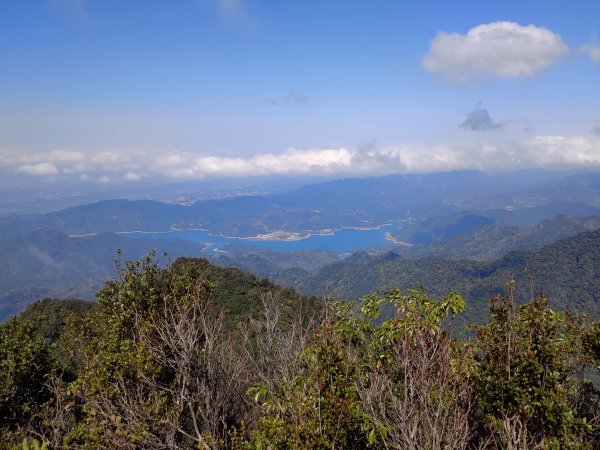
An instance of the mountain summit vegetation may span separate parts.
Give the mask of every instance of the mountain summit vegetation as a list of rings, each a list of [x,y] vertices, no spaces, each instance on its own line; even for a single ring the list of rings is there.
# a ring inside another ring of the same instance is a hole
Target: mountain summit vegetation
[[[513,297],[514,285],[509,283],[507,295],[491,299],[489,322],[475,328],[473,340],[462,341],[448,331],[447,321],[464,310],[464,299],[451,291],[440,299],[430,298],[422,289],[373,294],[357,302],[317,301],[235,270],[214,267],[205,260],[185,258],[161,268],[152,256],[119,266],[119,279],[108,281],[99,293],[97,306],[49,300],[33,305],[22,316],[0,324],[0,423],[3,448],[61,448],[340,449],[455,449],[596,448],[600,434],[600,394],[592,382],[600,362],[600,322],[579,315],[551,310],[544,295],[533,295],[527,304],[516,307]],[[379,316],[383,308],[392,313],[386,321]]]

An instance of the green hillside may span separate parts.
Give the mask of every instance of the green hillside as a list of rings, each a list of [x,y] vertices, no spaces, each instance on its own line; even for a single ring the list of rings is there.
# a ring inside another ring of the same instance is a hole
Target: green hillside
[[[122,259],[139,259],[154,248],[161,252],[167,249],[172,257],[184,256],[200,256],[202,247],[188,241],[173,239],[167,241],[156,239],[140,240],[109,233],[74,238],[59,232],[39,230],[0,240],[0,252],[11,257],[0,262],[0,320],[17,313],[31,302],[45,297],[93,299],[96,292],[104,283],[108,279],[116,276],[115,263],[118,248],[122,250]]]
[[[581,217],[562,214],[544,220],[545,216],[526,209],[527,217],[525,225],[521,224],[525,211],[484,211],[473,213],[463,213],[410,224],[399,230],[389,232],[392,238],[411,245],[404,245],[399,248],[401,254],[410,257],[436,256],[453,259],[465,259],[490,260],[499,258],[512,251],[536,248],[585,231],[590,231],[600,228],[600,217],[596,216]]]
[[[600,361],[600,322],[580,315],[550,309],[546,297],[536,295],[519,308],[514,303],[512,290],[505,296],[495,296],[489,304],[490,318],[477,328],[471,340],[465,342],[448,331],[448,321],[464,310],[466,301],[454,292],[433,298],[420,289],[365,297],[357,303],[320,302],[235,269],[220,269],[201,259],[181,258],[163,269],[150,257],[120,265],[118,279],[108,281],[98,295],[98,303],[47,299],[30,306],[21,316],[0,324],[0,447],[5,448],[121,448],[128,449],[199,448],[208,450],[293,449],[336,449],[438,448],[495,450],[510,442],[518,448],[553,448],[594,449],[599,436],[600,394],[591,382]],[[598,238],[591,234],[580,243],[590,245]],[[540,257],[550,256],[551,250],[542,251]]]
[[[418,259],[407,259],[394,252],[372,255],[365,252],[359,252],[348,258],[325,267],[300,282],[298,288],[314,295],[333,295],[346,299],[358,298],[376,290],[386,291],[396,287],[404,289],[421,285],[435,295],[444,295],[450,290],[455,290],[464,296],[469,305],[465,312],[466,321],[479,321],[485,320],[488,298],[498,292],[505,292],[507,283],[514,279],[517,283],[517,298],[520,303],[532,298],[527,269],[531,275],[534,292],[542,291],[547,294],[553,307],[563,309],[567,307],[596,316],[600,316],[600,229],[561,240],[538,249],[514,252],[494,261],[484,262],[472,260],[450,260],[437,257],[426,257]]]
[[[17,313],[34,300],[46,297],[70,297],[92,299],[105,280],[116,276],[115,263],[116,249],[121,248],[125,259],[139,258],[153,248],[167,250],[172,257],[208,255],[219,266],[234,266],[312,295],[325,296],[330,295],[354,299],[378,289],[385,290],[399,286],[405,288],[423,285],[438,296],[450,289],[459,290],[469,301],[466,318],[481,321],[485,315],[484,302],[491,294],[502,291],[508,281],[514,277],[518,282],[521,302],[527,299],[529,290],[525,267],[531,267],[536,289],[551,294],[555,306],[571,305],[575,309],[598,314],[597,296],[596,241],[581,243],[586,234],[549,245],[562,237],[598,227],[600,220],[596,217],[579,218],[559,216],[532,227],[509,227],[485,226],[464,234],[428,246],[359,252],[344,259],[332,252],[314,250],[297,252],[259,250],[241,245],[227,247],[227,253],[205,254],[197,244],[175,239],[135,239],[113,234],[73,238],[57,232],[39,231],[0,241],[0,248],[12,258],[0,264],[0,319]],[[507,254],[517,248],[524,250]]]

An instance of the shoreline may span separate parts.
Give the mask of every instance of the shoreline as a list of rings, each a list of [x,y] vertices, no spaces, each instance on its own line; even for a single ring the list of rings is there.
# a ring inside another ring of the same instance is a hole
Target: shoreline
[[[397,244],[406,247],[413,247],[416,245],[403,241],[402,241],[396,238],[394,238],[392,234],[388,232],[385,233],[385,238],[395,244]]]
[[[337,228],[327,228],[316,231],[287,231],[279,230],[268,233],[260,234],[253,236],[231,236],[221,233],[216,234],[210,233],[208,229],[200,228],[173,228],[168,230],[154,231],[141,230],[119,231],[111,232],[119,235],[142,234],[167,234],[176,232],[199,231],[206,233],[210,236],[218,237],[226,239],[234,239],[242,241],[270,241],[293,242],[309,239],[314,236],[332,236],[337,232],[346,230],[361,231],[372,231],[410,220],[411,219],[395,219],[376,226],[344,226]],[[95,236],[100,233],[88,233],[84,234],[71,234],[66,236],[74,238]],[[387,232],[384,239],[403,245],[412,245],[403,242],[394,240]]]

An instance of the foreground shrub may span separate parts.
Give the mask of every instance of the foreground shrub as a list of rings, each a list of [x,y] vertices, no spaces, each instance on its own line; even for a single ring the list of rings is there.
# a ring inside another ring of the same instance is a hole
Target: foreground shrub
[[[272,285],[244,278],[253,291],[239,290],[233,295],[238,299],[260,298],[260,306],[234,321],[215,300],[216,283],[208,278],[208,261],[187,259],[163,269],[151,257],[119,267],[119,279],[108,282],[98,294],[98,307],[60,320],[55,343],[46,342],[36,331],[45,329],[19,318],[0,325],[0,446],[32,446],[35,441],[50,448],[80,448],[321,449],[576,449],[597,448],[600,397],[590,378],[599,375],[600,324],[582,317],[550,310],[544,296],[535,297],[528,305],[515,306],[510,295],[492,298],[490,321],[476,328],[475,341],[463,341],[450,331],[449,321],[464,310],[464,300],[453,292],[438,300],[428,297],[422,289],[369,295],[357,303],[328,301],[319,309],[305,302],[290,303],[294,292],[261,289]],[[219,272],[228,282],[239,273]]]
[[[494,297],[491,302],[491,318],[488,324],[477,328],[477,339],[481,355],[477,368],[477,379],[480,395],[480,411],[496,445],[501,448],[587,448],[592,446],[591,437],[597,425],[597,417],[585,413],[580,404],[580,395],[584,390],[588,391],[586,402],[593,403],[598,394],[585,383],[584,369],[592,364],[592,355],[586,351],[590,334],[590,324],[570,313],[555,312],[549,308],[546,298],[540,295],[527,304],[516,308],[510,295],[505,297]]]

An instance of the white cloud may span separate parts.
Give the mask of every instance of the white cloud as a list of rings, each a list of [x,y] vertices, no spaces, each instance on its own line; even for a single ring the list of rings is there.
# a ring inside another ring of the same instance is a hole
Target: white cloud
[[[186,157],[179,153],[171,153],[164,156],[160,156],[156,159],[155,164],[156,167],[162,167],[166,168],[171,167],[176,167],[183,164],[187,162]]]
[[[361,148],[288,149],[280,153],[260,153],[244,157],[223,156],[185,152],[172,152],[168,155],[136,151],[105,152],[88,155],[82,152],[83,160],[79,154],[67,154],[60,152],[46,152],[26,154],[0,150],[0,166],[6,170],[40,176],[56,176],[77,178],[82,181],[95,180],[106,185],[117,180],[134,182],[146,177],[157,179],[200,179],[214,177],[245,177],[275,175],[372,175],[393,173],[430,172],[466,169],[495,170],[508,170],[530,168],[571,167],[600,167],[600,135],[595,133],[574,136],[546,135],[531,136],[526,133],[507,128],[501,133],[479,133],[469,136],[465,142],[443,145],[419,144],[404,144],[379,148],[373,145]]]
[[[47,152],[38,152],[34,153],[22,152],[16,152],[0,151],[0,164],[15,162],[18,162],[22,164],[34,164],[44,162],[48,162],[59,165],[60,164],[75,164],[84,162],[86,158],[85,154],[81,151],[67,150],[60,149]]]
[[[47,162],[35,164],[29,165],[22,165],[17,168],[18,172],[26,173],[32,175],[41,175],[46,176],[51,175],[55,175],[59,173],[59,171],[55,165],[51,163]]]
[[[134,172],[127,172],[124,177],[125,180],[135,182],[140,180],[141,178],[142,177],[138,174]]]
[[[583,136],[540,135],[519,142],[509,139],[505,142],[495,143],[484,143],[421,149],[410,148],[403,152],[402,157],[408,172],[424,172],[433,167],[437,170],[474,169],[487,170],[511,170],[531,168],[560,168],[595,167],[600,168],[600,139]],[[430,159],[428,163],[424,163],[423,159]]]
[[[434,172],[470,168],[481,168],[473,166],[473,160],[465,157],[464,151],[457,147],[440,145],[436,146],[420,145],[414,145],[392,146],[381,149],[374,149],[361,153],[356,153],[353,157],[353,167],[358,173],[369,174],[414,173]]]
[[[215,176],[249,176],[272,175],[305,174],[323,174],[340,172],[351,167],[352,155],[347,149],[317,149],[299,150],[291,148],[280,154],[267,153],[263,154],[257,154],[247,158],[235,158],[227,157],[209,156],[191,157],[194,163],[169,170],[169,176],[176,178],[185,178]]]
[[[446,171],[465,169],[494,170],[508,170],[528,168],[571,167],[600,167],[600,137],[592,134],[584,136],[562,136],[544,135],[531,137],[504,135],[494,135],[488,140],[484,135],[480,142],[469,141],[463,144],[441,145],[411,144],[379,148],[369,147],[365,149],[352,150],[344,148],[330,149],[289,149],[279,154],[271,153],[258,154],[246,157],[197,156],[190,154],[178,154],[177,158],[169,158],[169,164],[161,168],[157,163],[161,158],[154,160],[154,172],[173,179],[191,179],[196,178],[277,175],[302,175],[306,174],[351,175]]]
[[[525,143],[525,157],[523,162],[527,165],[535,165],[543,167],[584,166],[600,166],[600,140],[581,136],[573,136],[569,137],[553,135],[535,137]]]
[[[428,53],[423,60],[423,64],[429,71],[439,74],[452,83],[467,84],[497,77],[531,77],[540,71],[556,63],[570,51],[559,35],[545,28],[532,25],[523,26],[513,22],[495,22],[477,26],[471,29],[465,34],[440,32],[432,41]]]
[[[47,153],[42,156],[44,159],[48,159],[53,161],[57,163],[81,163],[85,161],[85,155],[82,151],[66,150],[56,150]]]
[[[593,62],[600,64],[600,46],[598,45],[589,45],[584,47],[584,51],[589,54],[590,57]]]
[[[137,168],[137,160],[136,156],[133,152],[115,151],[105,151],[94,155],[88,160],[92,164],[101,167],[106,170],[125,169],[133,169]]]

